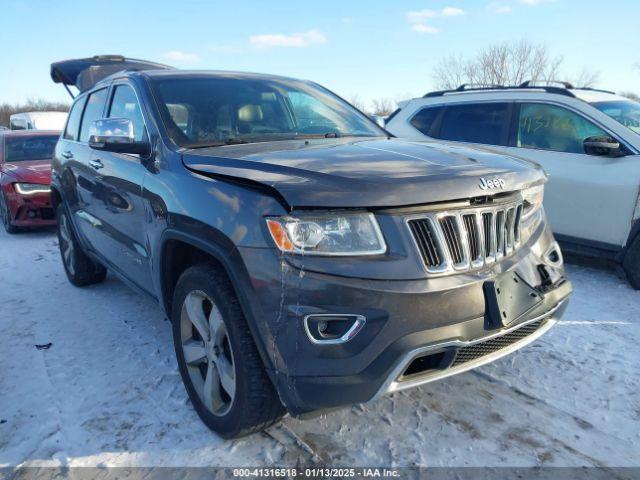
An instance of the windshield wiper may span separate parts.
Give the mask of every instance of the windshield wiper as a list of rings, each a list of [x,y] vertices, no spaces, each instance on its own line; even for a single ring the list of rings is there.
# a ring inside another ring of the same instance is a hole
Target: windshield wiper
[[[243,144],[249,143],[247,140],[235,137],[236,138],[230,138],[224,141],[225,146],[226,145],[230,145]]]
[[[214,142],[204,142],[194,143],[187,145],[187,148],[195,149],[215,147],[230,145],[244,144],[249,143],[247,140],[238,138],[230,138],[224,141]]]
[[[343,134],[335,132],[326,132],[328,133],[310,134],[298,134],[278,136],[272,135],[259,136],[252,138],[247,138],[232,137],[223,141],[215,142],[206,142],[194,143],[187,146],[187,148],[197,149],[233,145],[252,143],[257,143],[277,141],[302,140],[307,139],[331,139],[355,137],[376,137],[376,135],[358,134]]]

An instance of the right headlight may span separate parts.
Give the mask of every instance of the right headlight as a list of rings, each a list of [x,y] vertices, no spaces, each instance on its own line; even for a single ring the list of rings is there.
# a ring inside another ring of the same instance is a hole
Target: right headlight
[[[277,247],[284,252],[311,255],[338,256],[358,256],[383,254],[386,250],[386,244],[374,215],[370,213],[349,214],[336,213],[336,214],[301,215],[299,218],[290,216],[270,218],[266,219],[269,231]]]
[[[544,185],[533,186],[522,191],[524,201],[522,219],[525,220],[529,218],[537,211],[541,208],[543,203],[544,189]]]

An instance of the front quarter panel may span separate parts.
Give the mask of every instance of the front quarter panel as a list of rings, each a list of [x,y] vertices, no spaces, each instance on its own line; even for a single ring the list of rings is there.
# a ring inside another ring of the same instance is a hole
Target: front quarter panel
[[[145,181],[143,193],[147,206],[146,231],[152,259],[152,275],[155,293],[166,311],[171,304],[170,291],[163,292],[162,284],[166,245],[173,240],[184,242],[205,252],[221,263],[232,281],[259,350],[268,369],[275,363],[274,342],[269,340],[271,333],[263,318],[261,307],[251,293],[253,280],[239,253],[239,247],[263,251],[269,248],[260,225],[266,215],[281,215],[286,213],[283,207],[273,198],[240,186],[194,174],[183,166],[179,153],[160,147],[156,160],[149,168],[150,172]]]

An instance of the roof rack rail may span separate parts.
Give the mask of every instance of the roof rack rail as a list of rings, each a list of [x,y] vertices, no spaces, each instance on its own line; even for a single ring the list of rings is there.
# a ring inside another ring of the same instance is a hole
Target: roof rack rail
[[[458,87],[454,89],[449,89],[429,92],[422,97],[424,98],[442,96],[448,93],[454,93],[469,92],[487,90],[500,90],[505,89],[510,87],[503,86],[499,85],[487,84],[463,84]]]
[[[557,84],[567,89],[573,89],[575,88],[570,82],[554,80],[542,80],[538,85],[538,81],[532,80],[527,80],[519,85],[520,88],[529,88],[534,87],[536,88],[553,86],[549,84]]]
[[[608,90],[603,89],[599,89],[590,87],[578,87],[575,89],[590,91],[596,92],[605,93],[616,95],[616,92]]]
[[[473,84],[475,83],[470,83],[468,84],[463,84],[456,88],[456,91],[461,91],[479,89],[488,89],[503,88],[503,86],[502,85],[494,84],[487,84],[481,83]]]
[[[547,93],[552,93],[571,97],[575,98],[575,96],[568,87],[545,86],[531,85],[528,81],[519,85],[509,86],[495,85],[479,86],[475,86],[472,84],[464,84],[454,89],[443,90],[430,92],[424,95],[423,98],[427,98],[443,96],[446,94],[450,94],[482,91],[487,90],[506,90],[529,89],[543,90]]]
[[[528,80],[519,85],[519,87],[534,87],[538,88],[542,86],[551,86],[548,84],[558,84],[562,86],[567,89],[580,90],[584,90],[604,93],[613,94],[617,94],[613,91],[603,89],[599,89],[591,87],[578,87],[569,82],[563,81],[551,80],[547,80],[541,81],[542,85],[536,85],[535,81]]]

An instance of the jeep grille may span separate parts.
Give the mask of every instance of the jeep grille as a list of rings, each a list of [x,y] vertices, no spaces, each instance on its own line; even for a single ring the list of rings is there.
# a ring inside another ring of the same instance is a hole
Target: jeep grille
[[[429,273],[440,274],[476,269],[495,262],[514,253],[521,246],[520,223],[523,205],[519,201],[504,205],[427,213],[412,217],[407,222],[423,261]]]

